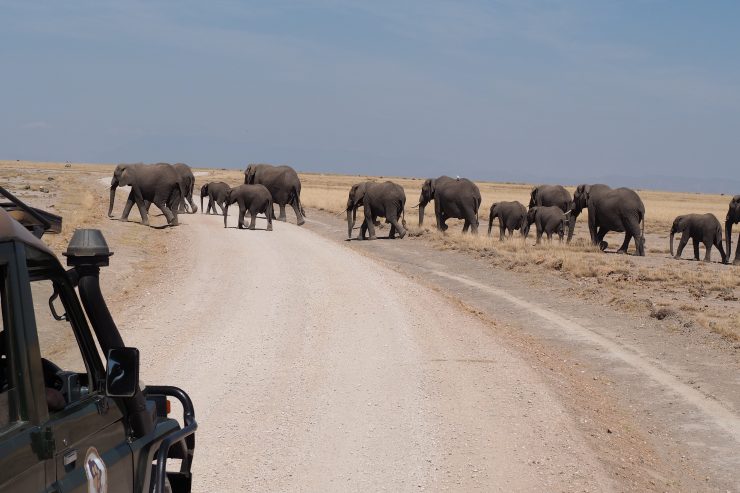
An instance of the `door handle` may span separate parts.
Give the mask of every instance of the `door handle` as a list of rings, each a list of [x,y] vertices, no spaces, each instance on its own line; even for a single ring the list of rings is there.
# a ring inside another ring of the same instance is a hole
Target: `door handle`
[[[66,469],[70,469],[74,468],[77,458],[77,450],[73,449],[64,453],[63,458],[63,464]]]

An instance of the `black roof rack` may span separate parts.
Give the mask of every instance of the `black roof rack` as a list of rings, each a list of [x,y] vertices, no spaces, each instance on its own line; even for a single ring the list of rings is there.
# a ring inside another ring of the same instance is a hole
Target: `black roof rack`
[[[4,188],[0,186],[0,195],[11,201],[0,203],[0,207],[7,211],[10,215],[38,238],[42,237],[44,233],[48,232],[53,233],[60,233],[62,228],[62,217],[27,205]]]

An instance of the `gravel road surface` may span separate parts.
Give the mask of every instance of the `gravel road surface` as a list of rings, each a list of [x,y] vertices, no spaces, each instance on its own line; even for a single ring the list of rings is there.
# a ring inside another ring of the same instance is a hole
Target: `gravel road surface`
[[[118,310],[127,343],[148,348],[142,352],[142,378],[145,383],[167,382],[186,388],[194,400],[199,426],[194,466],[196,491],[418,491],[424,490],[483,491],[609,491],[615,487],[556,395],[528,363],[497,342],[492,327],[443,296],[370,259],[306,229],[277,221],[274,232],[236,230],[234,216],[225,230],[221,216],[181,215],[184,226],[170,230],[167,273],[144,288],[144,298]]]

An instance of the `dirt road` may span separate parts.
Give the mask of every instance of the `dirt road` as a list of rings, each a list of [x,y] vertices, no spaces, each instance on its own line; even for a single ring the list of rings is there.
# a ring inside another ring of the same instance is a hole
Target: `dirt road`
[[[574,425],[574,419],[559,403],[552,391],[528,364],[497,343],[489,326],[440,295],[375,262],[303,228],[277,222],[273,232],[224,229],[220,216],[180,216],[184,225],[171,233],[172,278],[149,287],[145,302],[129,306],[118,315],[128,344],[143,346],[142,380],[146,383],[169,382],[187,389],[194,400],[200,425],[195,470],[197,491],[412,491],[611,490],[612,482]],[[141,227],[130,222],[122,228]]]

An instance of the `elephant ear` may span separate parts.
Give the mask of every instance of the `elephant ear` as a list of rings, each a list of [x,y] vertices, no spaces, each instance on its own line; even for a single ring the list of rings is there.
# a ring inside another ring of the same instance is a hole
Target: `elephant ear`
[[[129,168],[125,167],[121,170],[119,181],[119,185],[122,186],[127,186],[131,184],[131,172]]]

